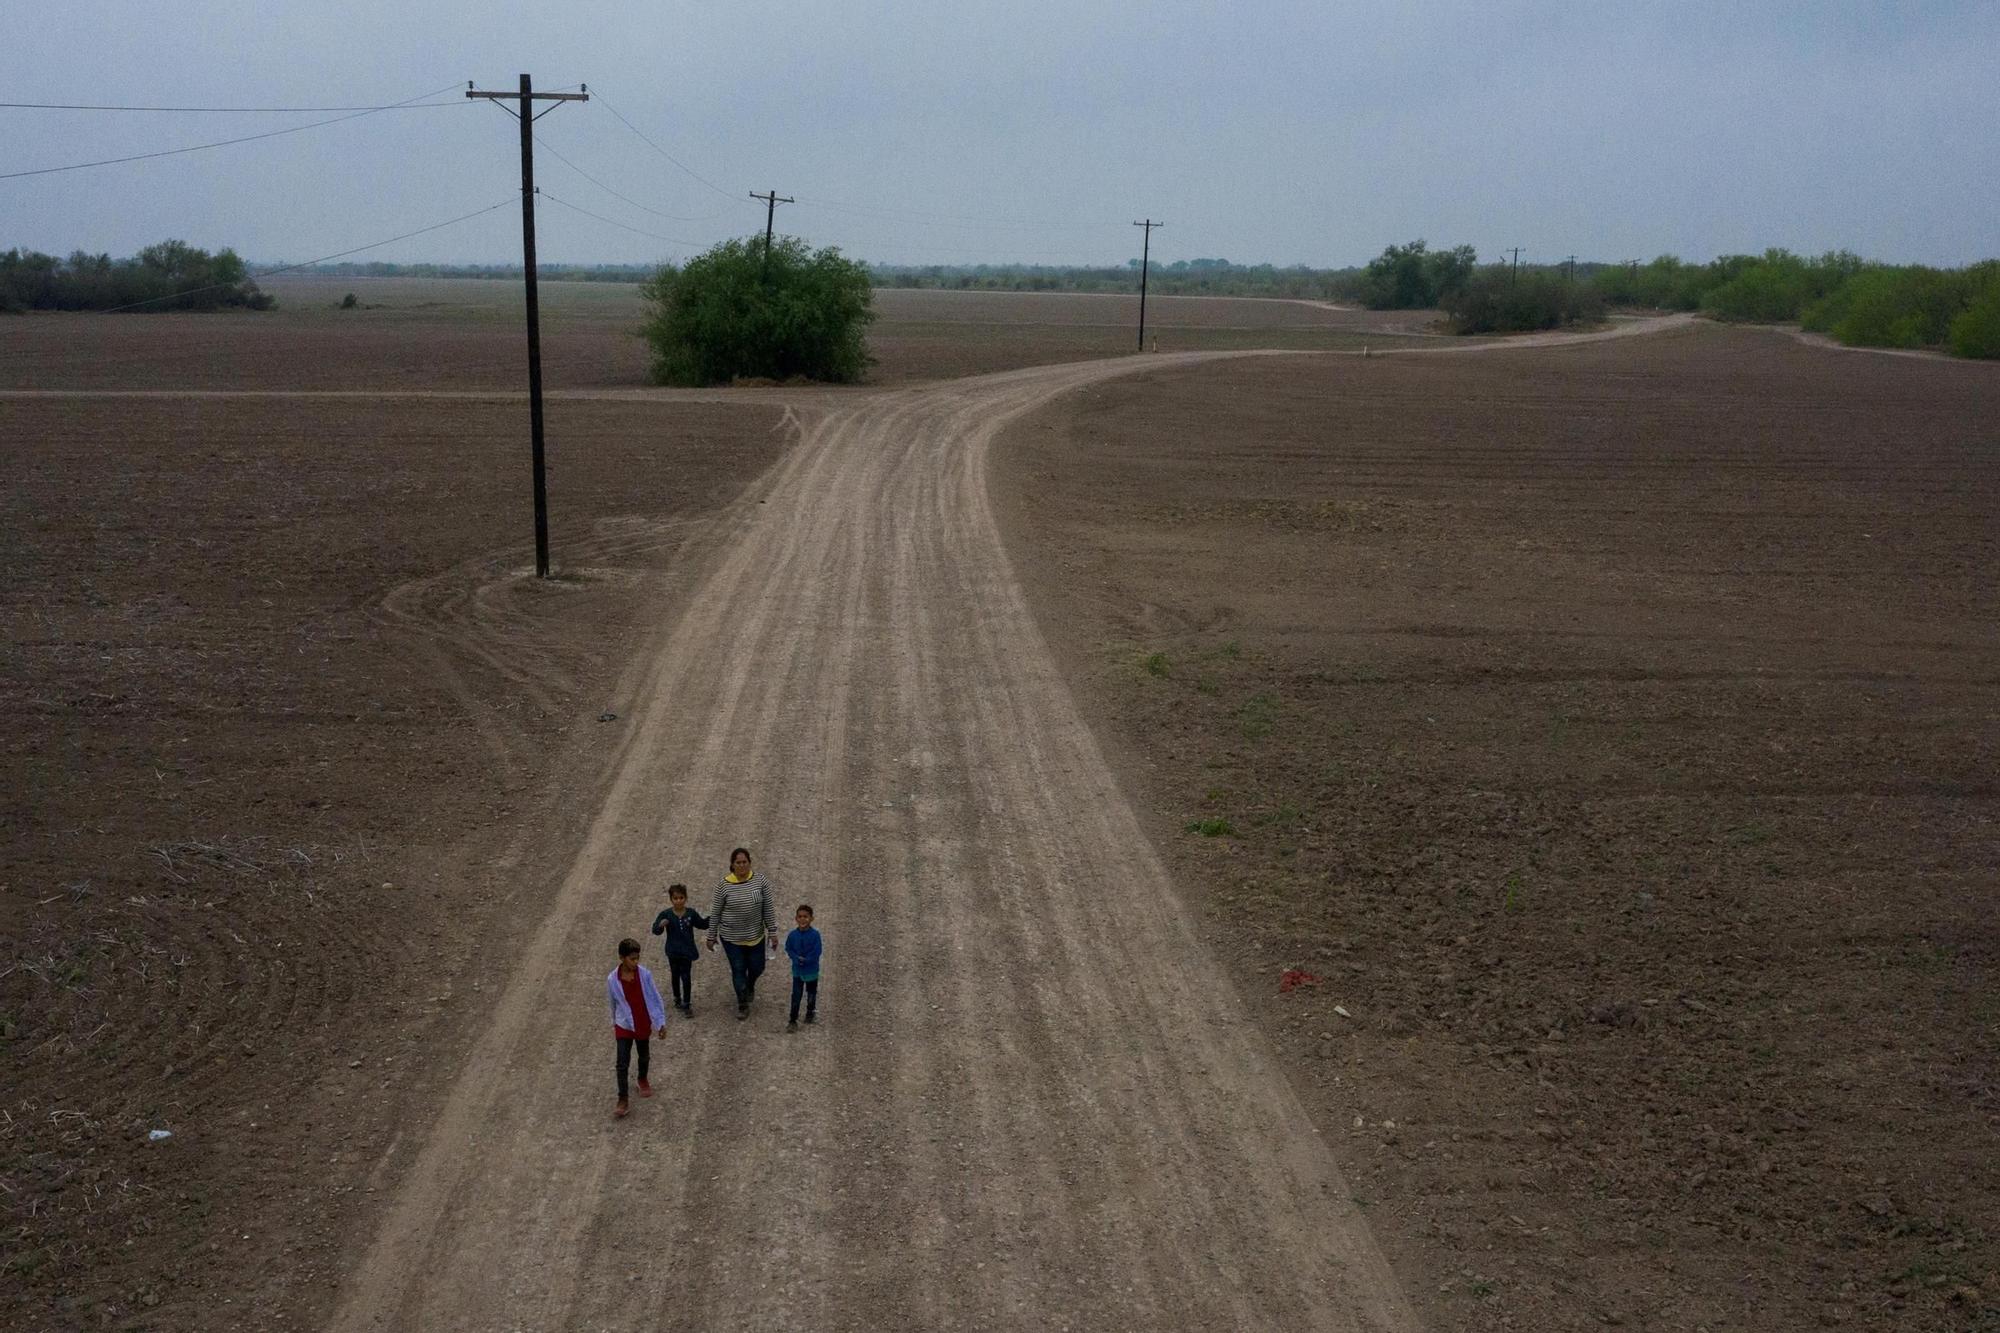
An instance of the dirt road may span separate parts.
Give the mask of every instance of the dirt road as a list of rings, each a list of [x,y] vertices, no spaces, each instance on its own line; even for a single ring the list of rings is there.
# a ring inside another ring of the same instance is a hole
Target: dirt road
[[[589,831],[520,969],[506,978],[475,1050],[436,1053],[449,1092],[338,1309],[336,1327],[1279,1327],[1391,1330],[1415,1325],[1328,1152],[1194,930],[1054,666],[1009,569],[985,492],[983,453],[1001,425],[1056,393],[1195,354],[1034,369],[879,397],[807,418],[800,446],[738,513],[681,619],[665,627],[621,711],[624,737],[601,805],[577,813]],[[655,1063],[660,1096],[613,1122],[610,1034],[600,995],[618,937],[644,934],[668,878],[689,879],[703,905],[728,848],[750,844],[787,903],[813,900],[828,944],[822,1024],[787,1036],[783,963],[768,974],[749,1023],[735,1022],[720,959],[698,966],[695,1021],[673,1018]]]
[[[455,1081],[338,1308],[336,1327],[745,1327],[1286,1327],[1388,1331],[1416,1325],[1329,1153],[1193,927],[1055,667],[1008,564],[985,488],[984,453],[1006,422],[1055,396],[1110,377],[1231,355],[1190,353],[1035,368],[800,409],[801,441],[762,489],[743,499],[686,604],[635,669],[604,794],[570,813],[588,832],[520,968],[505,978],[476,1048],[438,1063]],[[784,965],[772,968],[750,1023],[734,1022],[721,960],[699,965],[695,1022],[673,1018],[659,1054],[661,1096],[612,1121],[609,1027],[598,997],[619,936],[643,934],[671,877],[693,882],[699,907],[733,844],[750,844],[786,902],[813,900],[828,942],[824,1024],[783,1033]]]

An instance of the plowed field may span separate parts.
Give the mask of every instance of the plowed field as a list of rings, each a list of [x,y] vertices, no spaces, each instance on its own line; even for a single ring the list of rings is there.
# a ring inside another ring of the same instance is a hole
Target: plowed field
[[[10,1327],[222,1327],[750,1326],[1468,1328],[1981,1327],[1996,1315],[1995,717],[1996,385],[1992,367],[1831,354],[1766,333],[1699,327],[1469,353],[1391,318],[1289,303],[1155,302],[1165,357],[1129,357],[1128,299],[885,293],[875,387],[647,390],[630,288],[552,287],[546,295],[555,581],[530,579],[520,345],[511,283],[288,284],[277,314],[0,320],[0,436],[9,442],[0,699],[7,721],[0,1118]],[[695,1018],[673,1017],[654,1054],[657,1097],[614,1122],[602,982],[617,935],[642,935],[668,878],[707,886],[739,841],[793,900],[815,900],[829,947],[821,1026],[784,1032],[782,962],[739,1024],[719,960],[697,965]],[[1241,348],[1360,348],[1412,356],[1235,357]],[[668,1255],[704,1274],[692,1302]]]
[[[7,459],[0,667],[6,842],[0,1020],[7,1281],[0,1285],[0,1318],[14,1328],[267,1326],[283,1308],[252,1306],[262,1283],[281,1283],[293,1303],[324,1285],[400,1125],[427,1105],[439,1067],[480,1023],[481,994],[536,901],[548,848],[520,839],[550,788],[601,741],[608,689],[631,652],[634,607],[673,598],[679,569],[712,517],[791,440],[771,408],[551,405],[554,549],[567,578],[540,586],[531,579],[524,412],[518,403],[0,400]]]
[[[1993,1328],[2000,1319],[2000,785],[2000,579],[2000,367],[1827,353],[1770,333],[1704,327],[1593,346],[1443,357],[1242,360],[1103,384],[1051,405],[996,446],[996,483],[1032,601],[1144,805],[1151,829],[1290,1070],[1426,1321],[1436,1328]],[[1281,995],[1288,968],[1318,979]]]

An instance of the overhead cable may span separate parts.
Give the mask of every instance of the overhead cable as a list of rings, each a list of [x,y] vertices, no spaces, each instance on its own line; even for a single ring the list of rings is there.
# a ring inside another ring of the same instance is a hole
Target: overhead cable
[[[290,134],[376,114],[385,110],[400,109],[457,88],[455,82],[445,88],[422,94],[388,106],[364,110],[334,118],[262,133],[161,151],[39,169],[0,173],[0,180],[41,175],[188,153]]]
[[[698,182],[721,196],[734,202],[740,202],[738,196],[718,186],[695,172],[641,131],[605,100],[600,92],[593,95],[594,99],[615,117],[629,130],[662,157]]]
[[[701,217],[689,217],[670,214],[650,207],[616,189],[571,160],[540,136],[534,135],[534,141],[558,160],[594,185],[631,206],[657,217],[676,222],[700,222],[712,220],[722,214],[712,214]]]
[[[379,241],[303,262],[269,269],[246,275],[251,280],[270,277],[307,268],[388,245],[441,229],[517,204],[518,195],[463,215]],[[220,283],[171,293],[167,295],[104,310],[98,313],[113,313],[199,293],[237,285],[233,283]]]
[[[235,107],[211,106],[158,106],[30,103],[26,102],[0,102],[0,109],[29,109],[104,112],[166,113],[228,113],[251,114],[288,113],[360,112],[465,106],[462,100],[425,103],[419,100],[390,104],[353,106]]]
[[[700,248],[702,243],[664,235],[635,227],[565,201],[538,188],[537,194],[541,198],[604,223],[637,234],[692,249]]]
[[[978,230],[1003,230],[1045,232],[1101,232],[1105,228],[1094,224],[1063,224],[1027,222],[988,221],[905,210],[888,209],[838,203],[807,197],[799,197],[796,201],[800,206],[813,207],[831,211],[919,222],[926,225]]]

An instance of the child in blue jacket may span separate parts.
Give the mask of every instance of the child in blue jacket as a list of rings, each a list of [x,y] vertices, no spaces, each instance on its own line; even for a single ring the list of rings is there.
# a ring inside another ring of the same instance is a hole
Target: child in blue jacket
[[[801,904],[796,911],[797,927],[786,936],[785,950],[791,962],[793,982],[788,1032],[796,1031],[799,1021],[799,1007],[802,993],[807,1002],[805,1023],[814,1024],[822,953],[822,936],[813,926],[814,912],[810,904]]]

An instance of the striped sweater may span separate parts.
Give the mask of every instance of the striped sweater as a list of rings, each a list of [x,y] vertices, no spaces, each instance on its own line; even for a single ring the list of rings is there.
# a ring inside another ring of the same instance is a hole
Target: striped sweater
[[[749,879],[741,883],[733,883],[725,879],[717,885],[708,914],[710,924],[708,938],[712,944],[716,939],[739,945],[758,944],[775,931],[774,890],[761,873],[753,872]]]

